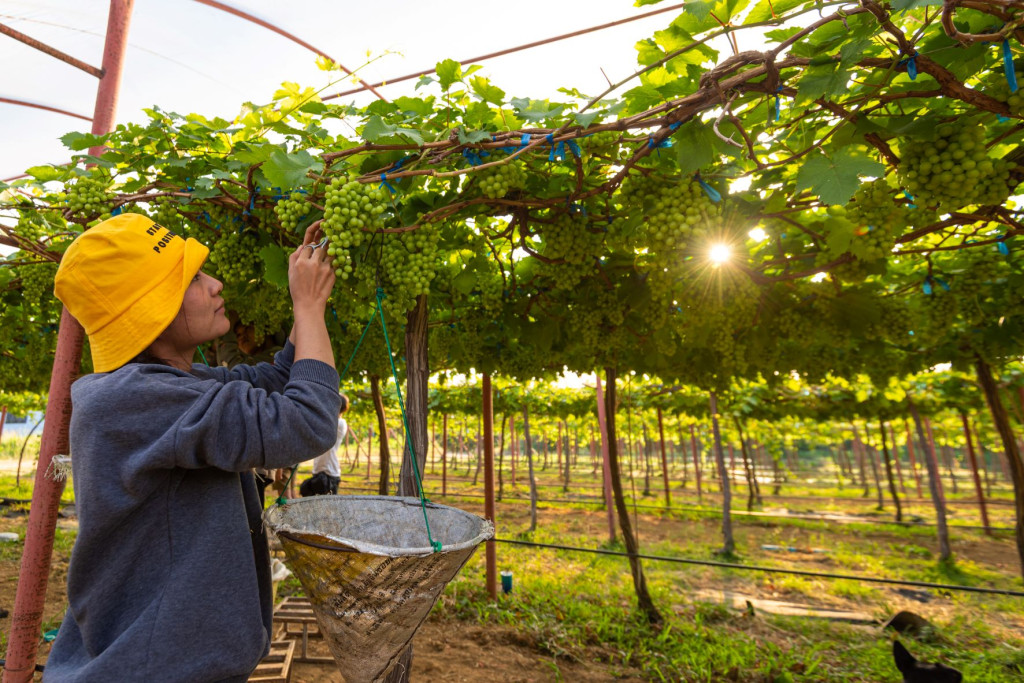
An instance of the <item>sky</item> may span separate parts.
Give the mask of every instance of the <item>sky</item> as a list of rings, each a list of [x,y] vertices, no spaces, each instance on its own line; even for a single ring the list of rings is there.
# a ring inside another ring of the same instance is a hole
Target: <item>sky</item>
[[[447,57],[462,62],[475,56],[652,11],[659,6],[634,7],[628,0],[520,0],[513,4],[465,0],[398,0],[354,3],[323,0],[230,0],[230,4],[289,31],[353,70],[367,62],[367,54],[382,56],[359,73],[371,83],[426,69]],[[136,0],[128,37],[128,48],[117,117],[119,123],[144,120],[143,108],[156,105],[165,110],[233,118],[244,101],[265,102],[283,81],[319,88],[338,75],[319,71],[312,52],[266,29],[192,0]],[[572,87],[593,95],[627,76],[637,69],[634,44],[669,24],[675,13],[668,13],[484,62],[482,73],[511,97],[558,98],[558,87]],[[100,65],[109,3],[98,0],[0,0],[0,22],[92,65]],[[0,62],[6,66],[0,85],[0,97],[49,105],[91,117],[97,82],[93,76],[0,34]],[[58,139],[68,131],[89,129],[89,122],[55,113],[0,103],[0,179],[16,176],[32,165],[67,162],[70,154]],[[414,93],[415,79],[380,89],[388,98]],[[342,101],[368,102],[373,96],[365,93]]]

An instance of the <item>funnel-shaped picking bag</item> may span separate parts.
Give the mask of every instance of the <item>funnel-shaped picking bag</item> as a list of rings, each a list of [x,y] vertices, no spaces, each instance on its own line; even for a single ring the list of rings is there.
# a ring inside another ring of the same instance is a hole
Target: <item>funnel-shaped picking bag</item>
[[[278,536],[287,556],[290,569],[297,576],[311,602],[319,627],[347,683],[367,683],[382,680],[408,645],[447,584],[455,576],[481,542],[493,537],[493,527],[489,521],[451,507],[427,502],[426,514],[433,540],[441,543],[441,550],[435,553],[429,544],[421,501],[417,498],[327,495],[301,499],[268,509],[264,516],[268,526]]]

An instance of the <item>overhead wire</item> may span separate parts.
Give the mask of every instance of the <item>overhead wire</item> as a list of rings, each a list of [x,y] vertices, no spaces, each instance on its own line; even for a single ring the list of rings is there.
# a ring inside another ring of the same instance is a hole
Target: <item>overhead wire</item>
[[[684,4],[680,3],[630,17],[563,34],[486,54],[462,60],[459,64],[472,64],[521,51],[526,50],[575,37],[617,26],[664,13],[684,9]],[[390,79],[386,79],[368,86],[356,88],[323,97],[324,101],[363,92],[368,89],[386,86],[431,74],[435,72],[435,68],[430,68],[410,74]]]

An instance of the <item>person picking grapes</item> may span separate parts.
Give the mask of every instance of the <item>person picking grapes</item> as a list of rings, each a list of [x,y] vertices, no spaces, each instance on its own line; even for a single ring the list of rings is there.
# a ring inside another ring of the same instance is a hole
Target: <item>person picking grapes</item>
[[[126,213],[107,220],[81,234],[65,252],[55,279],[55,294],[87,332],[95,372],[73,383],[70,446],[79,529],[68,569],[67,592],[69,605],[46,665],[46,681],[245,681],[269,649],[272,613],[269,553],[252,469],[288,467],[317,455],[334,445],[339,404],[338,377],[324,319],[325,306],[336,277],[325,250],[314,247],[319,228],[311,227],[289,261],[288,276],[295,320],[288,341],[271,364],[225,368],[191,363],[197,347],[223,335],[229,328],[219,281],[201,270],[209,250],[195,239],[183,239],[142,215]]]

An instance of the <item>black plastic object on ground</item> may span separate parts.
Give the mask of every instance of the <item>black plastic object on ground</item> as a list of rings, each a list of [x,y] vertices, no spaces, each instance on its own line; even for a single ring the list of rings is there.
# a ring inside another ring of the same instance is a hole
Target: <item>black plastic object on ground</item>
[[[484,519],[452,507],[427,502],[425,511],[434,541],[441,542],[441,551],[434,552],[429,542],[420,499],[384,496],[316,496],[269,508],[264,517],[269,528],[277,535],[287,556],[289,567],[298,578],[310,600],[322,633],[347,683],[369,683],[382,680],[398,659],[448,583],[458,573],[480,543],[494,536],[493,524]]]

